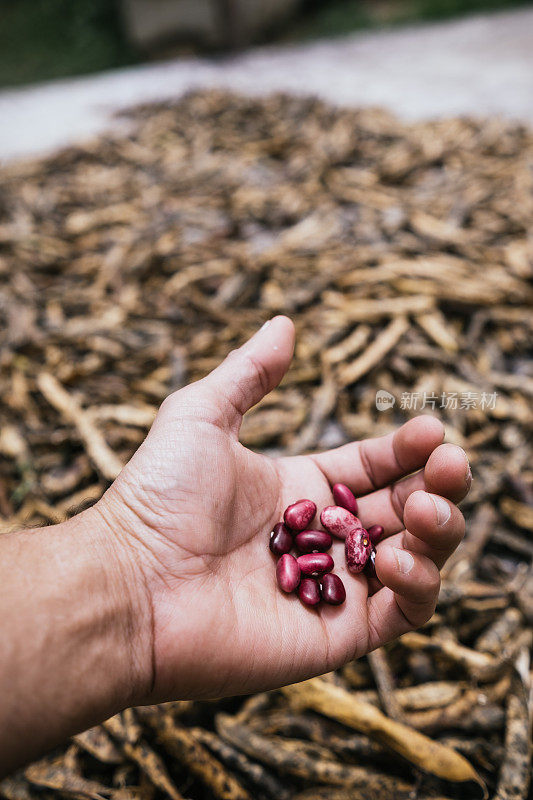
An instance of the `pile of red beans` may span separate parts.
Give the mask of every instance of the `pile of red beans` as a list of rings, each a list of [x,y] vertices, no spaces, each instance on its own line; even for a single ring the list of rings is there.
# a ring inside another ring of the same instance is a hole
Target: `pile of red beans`
[[[345,601],[346,593],[343,583],[339,576],[333,573],[334,561],[328,551],[332,545],[332,536],[343,539],[345,543],[346,564],[349,571],[356,574],[366,569],[371,574],[374,567],[375,546],[383,534],[383,527],[375,524],[365,530],[357,516],[358,509],[357,500],[349,488],[343,484],[335,484],[332,488],[333,497],[336,504],[323,509],[319,520],[325,530],[318,530],[309,527],[317,515],[317,506],[312,500],[300,499],[287,507],[284,513],[284,520],[275,526],[270,538],[270,549],[274,555],[279,556],[276,571],[278,585],[286,593],[297,592],[299,599],[307,606],[317,606],[321,600],[332,605],[340,605]],[[294,548],[300,554],[295,556],[290,553]]]

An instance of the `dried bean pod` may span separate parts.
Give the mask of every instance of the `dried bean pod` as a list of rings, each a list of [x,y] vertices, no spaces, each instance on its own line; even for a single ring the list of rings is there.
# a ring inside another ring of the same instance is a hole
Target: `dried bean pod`
[[[297,559],[298,566],[304,575],[322,574],[332,570],[334,566],[333,558],[327,553],[309,553],[299,556]]]
[[[316,581],[311,578],[303,578],[298,589],[298,596],[302,603],[309,606],[317,606],[321,598],[319,586]]]
[[[367,532],[363,529],[351,531],[346,538],[345,543],[345,551],[347,567],[349,571],[355,574],[360,573],[364,568],[369,558],[373,548]]]
[[[333,605],[339,605],[345,602],[346,597],[346,593],[344,585],[342,581],[338,575],[332,573],[328,573],[323,575],[320,586],[322,599],[327,603]]]
[[[269,544],[271,552],[278,556],[289,553],[293,546],[293,537],[283,523],[277,523],[272,532]]]
[[[307,499],[301,499],[288,506],[284,513],[284,520],[287,527],[294,531],[302,531],[306,529],[315,517],[317,510],[316,504],[312,501]]]
[[[368,527],[367,532],[373,545],[376,546],[383,536],[384,530],[383,525],[376,524]]]
[[[324,552],[332,546],[332,538],[329,533],[317,530],[306,530],[297,534],[294,539],[294,542],[301,553],[310,553],[315,551]]]
[[[337,483],[333,485],[332,490],[333,497],[336,505],[341,507],[347,510],[355,516],[357,516],[358,510],[358,505],[357,500],[351,490],[345,485],[341,483]]]
[[[349,532],[363,531],[363,526],[359,519],[350,512],[344,508],[339,506],[329,506],[324,508],[321,514],[320,519],[323,526],[327,531],[338,538],[345,539]]]
[[[277,582],[282,591],[289,593],[293,592],[298,586],[300,579],[300,568],[296,559],[291,554],[283,554],[279,560],[276,567],[276,574]]]

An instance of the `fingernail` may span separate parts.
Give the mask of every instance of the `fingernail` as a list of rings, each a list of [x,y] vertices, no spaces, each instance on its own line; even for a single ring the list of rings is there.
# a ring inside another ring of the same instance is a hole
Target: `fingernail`
[[[436,509],[437,523],[440,527],[447,523],[451,516],[451,510],[449,504],[443,498],[439,496],[434,494],[428,493],[428,495],[431,499]]]
[[[260,329],[260,331],[262,331],[264,330],[271,324],[272,320],[271,318],[264,323]]]
[[[472,474],[470,465],[468,462],[467,468],[467,472],[465,478],[466,485],[468,490],[470,489],[472,482]]]
[[[404,550],[397,548],[393,548],[397,562],[399,571],[404,574],[408,574],[411,570],[414,565],[414,559],[412,555],[408,552]]]
[[[472,474],[470,466],[468,457],[466,453],[463,448],[458,448],[462,450],[466,464],[465,481],[467,487],[467,491],[470,487],[472,482]]]

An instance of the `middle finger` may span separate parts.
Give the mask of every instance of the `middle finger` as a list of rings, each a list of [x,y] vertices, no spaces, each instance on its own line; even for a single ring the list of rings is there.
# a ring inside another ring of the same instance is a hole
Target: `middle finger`
[[[429,557],[440,570],[464,537],[465,526],[465,520],[460,510],[454,504],[442,497],[425,491],[414,491],[407,500],[404,511],[405,530],[390,537],[387,541],[388,545],[398,546],[413,552]]]
[[[424,469],[406,478],[358,499],[359,511],[358,515],[365,527],[375,524],[383,525],[386,535],[391,535],[399,532],[408,526],[405,520],[405,505],[411,494],[418,490],[427,490],[456,502],[463,498],[470,488],[471,476],[467,458],[463,448],[450,444],[442,444],[430,456]]]

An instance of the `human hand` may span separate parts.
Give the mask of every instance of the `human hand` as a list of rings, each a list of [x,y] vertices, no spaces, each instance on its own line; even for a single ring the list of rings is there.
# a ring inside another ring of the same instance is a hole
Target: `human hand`
[[[138,609],[139,630],[131,635],[142,676],[136,697],[138,703],[180,698],[214,697],[272,688],[329,671],[426,622],[434,611],[439,588],[439,570],[463,537],[465,520],[455,504],[468,492],[471,476],[464,450],[442,442],[445,433],[439,420],[425,415],[408,421],[393,434],[346,445],[322,454],[274,459],[250,451],[237,441],[243,414],[279,383],[291,361],[294,343],[293,325],[286,317],[276,317],[209,375],[166,398],[147,438],[96,507],[110,531],[121,568]],[[330,484],[347,483],[359,499],[359,515],[364,525],[383,523],[386,537],[377,547],[376,572],[383,586],[373,593],[364,574],[351,576],[344,566],[343,542],[335,541],[331,552],[346,589],[346,603],[338,608],[322,604],[317,612],[302,606],[297,597],[283,594],[275,584],[275,561],[268,548],[269,533],[287,505],[304,496],[314,500],[319,509],[333,503]]]

